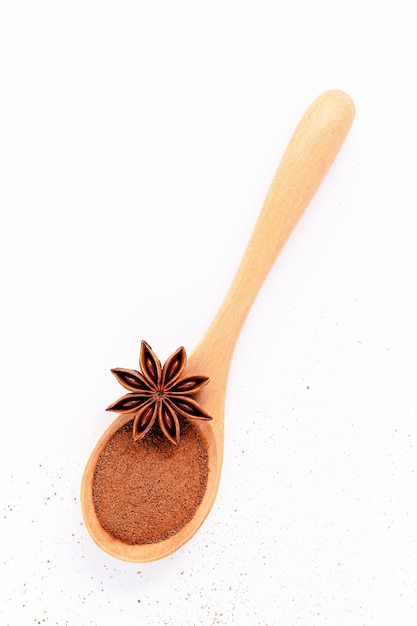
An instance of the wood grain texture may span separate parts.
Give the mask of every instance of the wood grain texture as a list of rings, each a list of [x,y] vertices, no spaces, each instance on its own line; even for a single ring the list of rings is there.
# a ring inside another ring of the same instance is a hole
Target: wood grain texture
[[[351,98],[340,90],[331,90],[320,95],[310,106],[296,128],[274,177],[260,214],[236,275],[217,314],[205,335],[189,359],[184,374],[205,374],[211,381],[198,395],[198,401],[213,418],[209,423],[193,422],[204,440],[209,458],[208,488],[194,518],[175,535],[159,543],[133,546],[118,542],[102,529],[95,513],[92,497],[92,482],[97,461],[108,440],[131,417],[125,416],[118,417],[100,439],[87,464],[82,481],[81,501],[86,526],[96,543],[109,554],[124,560],[135,562],[153,561],[169,555],[186,543],[198,530],[212,508],[219,485],[223,457],[224,409],[228,376],[235,345],[250,309],[270,269],[336,157],[353,122],[355,111]]]

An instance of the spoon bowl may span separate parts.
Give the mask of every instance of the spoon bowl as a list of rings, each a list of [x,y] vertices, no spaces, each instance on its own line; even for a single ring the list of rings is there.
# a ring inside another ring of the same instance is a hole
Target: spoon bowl
[[[192,519],[173,535],[155,543],[132,545],[121,542],[104,530],[96,513],[93,496],[93,481],[97,463],[107,444],[117,431],[132,419],[131,413],[118,416],[98,441],[86,465],[81,485],[81,504],[86,527],[96,544],[112,556],[130,562],[149,562],[168,556],[180,548],[197,532],[209,513],[215,500],[220,480],[223,455],[224,423],[224,410],[229,370],[235,346],[248,313],[271,267],[326,174],[340,149],[354,119],[354,106],[350,96],[339,90],[331,90],[322,94],[310,105],[294,132],[275,175],[238,270],[218,312],[203,338],[189,358],[183,375],[202,374],[210,379],[210,383],[198,392],[198,402],[213,419],[209,421],[193,420],[193,424],[204,443],[208,457],[208,478],[203,498]]]

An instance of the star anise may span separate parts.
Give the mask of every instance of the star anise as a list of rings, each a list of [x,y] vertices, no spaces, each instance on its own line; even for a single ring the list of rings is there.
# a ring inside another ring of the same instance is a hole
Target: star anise
[[[212,419],[191,396],[208,383],[209,379],[203,376],[192,376],[181,378],[187,359],[185,350],[182,346],[168,358],[163,367],[151,348],[146,342],[142,340],[139,361],[141,372],[122,368],[116,368],[111,370],[120,384],[131,391],[109,406],[106,410],[121,413],[130,413],[134,414],[133,429],[133,437],[135,441],[143,438],[157,422],[165,437],[173,443],[178,444],[180,436],[180,427],[178,417],[208,420]]]

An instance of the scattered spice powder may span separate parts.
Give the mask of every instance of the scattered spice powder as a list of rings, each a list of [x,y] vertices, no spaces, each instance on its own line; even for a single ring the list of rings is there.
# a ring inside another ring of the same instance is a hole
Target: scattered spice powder
[[[154,428],[142,440],[135,442],[132,436],[133,420],[118,430],[108,442],[97,463],[93,481],[93,499],[97,516],[103,528],[115,538],[127,544],[147,544],[161,541],[178,532],[194,515],[203,497],[207,485],[208,463],[208,455],[203,442],[195,427],[186,420],[180,419],[181,435],[178,445],[172,445],[158,428]]]

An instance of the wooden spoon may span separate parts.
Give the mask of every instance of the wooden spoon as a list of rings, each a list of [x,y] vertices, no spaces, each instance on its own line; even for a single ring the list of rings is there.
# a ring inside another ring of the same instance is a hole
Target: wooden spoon
[[[210,383],[199,392],[198,402],[214,418],[210,421],[192,420],[202,438],[208,453],[208,483],[203,499],[194,516],[179,532],[157,543],[141,545],[129,545],[115,539],[103,529],[95,511],[92,492],[94,473],[99,458],[110,438],[125,424],[132,419],[132,415],[121,415],[112,423],[99,440],[89,459],[82,479],[81,500],[83,515],[87,528],[95,542],[106,552],[123,560],[134,562],[147,562],[156,560],[175,552],[194,535],[205,519],[213,505],[220,481],[223,453],[224,425],[224,408],[228,375],[234,348],[247,315],[270,269],[335,158],[349,130],[354,118],[354,104],[349,96],[338,90],[332,90],[324,93],[313,102],[298,124],[276,173],[239,268],[222,304],[210,327],[188,360],[184,375],[201,374],[210,378]]]

